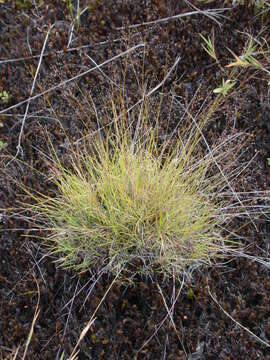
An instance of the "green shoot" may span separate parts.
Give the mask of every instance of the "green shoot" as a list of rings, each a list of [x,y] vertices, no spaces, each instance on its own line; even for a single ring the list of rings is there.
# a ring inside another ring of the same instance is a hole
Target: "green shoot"
[[[230,90],[235,86],[236,82],[235,80],[227,80],[225,81],[223,77],[222,79],[222,83],[220,87],[214,89],[213,92],[216,94],[223,94],[221,95],[226,96],[229,91]]]
[[[74,11],[73,7],[72,0],[61,0],[65,3],[66,3],[69,10],[70,15],[72,20],[75,25],[76,22],[76,26],[77,30],[79,30],[81,23],[81,10],[78,1],[77,12],[76,16],[74,15]]]
[[[81,10],[79,6],[78,5],[77,13],[77,17],[76,15],[77,21],[77,29],[81,28],[80,27],[80,24]]]
[[[70,0],[68,2],[68,6],[69,10],[72,20],[74,20],[74,15],[72,1]]]
[[[0,151],[5,149],[8,145],[6,142],[0,141]]]
[[[257,41],[255,41],[251,36],[245,50],[242,55],[238,56],[235,54],[229,49],[229,50],[233,55],[235,59],[235,61],[230,63],[225,67],[229,68],[232,67],[253,68],[262,71],[268,75],[270,75],[270,71],[260,62],[255,58],[259,55],[264,55],[266,59],[267,63],[269,63],[269,59],[265,56],[268,52],[269,51],[263,52],[262,50],[258,51],[258,45],[262,45]],[[270,82],[268,82],[269,86]]]
[[[218,61],[215,50],[214,43],[214,39],[211,40],[209,36],[206,39],[201,33],[200,36],[203,40],[205,42],[206,46],[202,45],[203,49],[209,54],[211,58],[218,62]]]
[[[254,11],[255,15],[257,15],[261,12],[265,10],[270,10],[270,3],[266,0],[255,0],[254,5]]]
[[[247,47],[243,54],[239,56],[235,55],[230,49],[230,51],[233,55],[236,61],[229,64],[225,67],[234,67],[238,66],[244,68],[253,67],[257,69],[261,69],[262,65],[257,61],[255,57],[258,44],[257,45],[251,36],[247,46]]]
[[[191,289],[193,288],[189,288],[187,291],[187,297],[191,300],[195,299],[195,295],[193,290]]]
[[[1,99],[3,103],[8,103],[9,99],[9,95],[7,91],[6,90],[2,90],[4,91],[0,92],[0,99]]]

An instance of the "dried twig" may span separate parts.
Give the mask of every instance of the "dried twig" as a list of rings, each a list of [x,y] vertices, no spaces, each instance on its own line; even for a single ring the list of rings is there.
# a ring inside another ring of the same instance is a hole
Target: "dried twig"
[[[28,100],[27,99],[27,104],[23,119],[22,118],[22,123],[18,140],[17,149],[17,151],[12,161],[17,157],[19,153],[22,149],[21,144],[24,127],[30,104],[31,98],[32,95],[35,88],[35,86],[37,78],[40,68],[43,56],[50,33],[54,25],[52,25],[49,29],[47,33],[45,38],[40,56],[39,61],[37,68],[32,85],[31,91],[30,92],[30,96]]]
[[[210,147],[206,138],[203,133],[201,128],[192,114],[188,111],[187,113],[190,117],[192,120],[202,139],[206,146],[209,153],[220,173],[221,174],[230,190],[240,205],[244,210],[244,212],[248,217],[253,225],[256,231],[258,231],[258,230],[257,226],[244,205],[242,201],[239,197],[238,195],[233,188],[230,182],[227,178],[224,172],[219,164],[216,159],[211,148]]]
[[[89,329],[91,327],[95,320],[95,316],[98,310],[102,304],[112,287],[115,282],[120,274],[120,271],[115,277],[106,291],[104,295],[96,308],[87,324],[82,331],[78,340],[75,346],[72,351],[70,358],[74,357],[77,353],[78,355],[78,350],[77,350],[81,342],[85,336]]]
[[[180,57],[177,57],[173,65],[168,72],[161,82],[155,87],[152,89],[133,105],[126,110],[127,114],[131,111],[136,107],[142,103],[145,99],[145,98],[149,97],[154,93],[161,87],[163,86],[173,71],[177,66],[180,60]],[[74,142],[74,145],[78,145],[82,140],[93,135],[98,132],[96,131],[83,137],[79,139]],[[99,131],[104,129],[104,128],[109,126],[115,122],[121,115],[115,119],[110,122],[103,127],[98,130]],[[128,125],[131,127],[132,123]],[[0,113],[1,115],[1,111]]]
[[[35,324],[40,312],[39,308],[40,298],[40,290],[38,282],[35,276],[34,275],[34,279],[35,281],[37,286],[38,298],[37,304],[35,310],[34,316],[32,322],[31,327],[27,340],[25,347],[24,353],[22,359],[23,360],[25,360],[29,346],[31,339],[33,335],[34,329]]]
[[[126,27],[126,26],[116,28],[116,30],[119,30],[132,29],[144,26],[160,24],[161,23],[165,23],[172,20],[177,20],[184,17],[196,15],[202,15],[207,16],[220,25],[222,25],[215,18],[222,15],[218,15],[226,10],[230,10],[230,8],[224,8],[222,9],[200,10],[188,12],[181,14],[179,14],[172,16],[151,21],[136,24],[130,25]]]
[[[182,291],[184,283],[184,276],[179,290],[174,300],[170,309],[168,309],[167,303],[166,306],[167,314],[163,319],[154,332],[144,343],[137,352],[137,354],[147,345],[158,332],[159,330],[163,325],[169,316],[172,321],[173,325],[174,323],[172,319],[172,315],[174,308],[175,305]],[[160,288],[158,284],[159,290]]]
[[[210,288],[208,284],[207,285],[207,289],[209,294],[212,299],[219,307],[224,313],[227,316],[237,325],[247,332],[258,341],[262,344],[268,347],[270,347],[270,344],[260,338],[250,330],[241,324],[232,317],[220,304],[212,294],[210,290]]]
[[[79,74],[56,85],[51,87],[43,92],[29,98],[9,107],[4,109],[0,111],[0,114],[6,113],[5,112],[18,107],[28,102],[41,97],[51,92],[64,86],[73,81],[78,79],[95,70],[99,69],[104,66],[122,57],[139,48],[144,47],[144,43],[141,43],[107,60],[102,63]]]

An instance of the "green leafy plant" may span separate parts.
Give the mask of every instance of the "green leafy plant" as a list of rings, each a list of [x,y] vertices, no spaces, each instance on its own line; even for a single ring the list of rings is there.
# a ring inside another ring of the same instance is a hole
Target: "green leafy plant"
[[[81,10],[78,2],[76,17],[74,11],[72,0],[61,0],[65,3],[66,3],[69,10],[70,15],[72,19],[73,23],[77,24],[76,25],[77,31],[80,27],[81,23]]]
[[[233,55],[235,59],[235,61],[230,63],[225,67],[228,68],[233,68],[237,67],[246,68],[252,68],[263,71],[265,73],[269,76],[270,75],[270,71],[268,70],[269,58],[268,56],[269,52],[268,50],[266,51],[263,50],[263,46],[256,40],[254,40],[251,35],[250,37],[245,50],[244,51],[242,55],[238,56],[235,54],[229,49],[229,50]],[[265,65],[257,59],[259,55],[263,56],[264,60],[265,61],[267,65]]]
[[[0,151],[5,149],[8,145],[6,142],[0,141]]]
[[[29,0],[16,0],[16,4],[17,8],[22,9],[29,9],[31,6],[31,1]]]
[[[3,103],[8,103],[9,99],[9,95],[7,91],[6,90],[2,90],[4,91],[0,92],[0,98]]]
[[[214,89],[213,92],[216,94],[223,94],[221,95],[226,96],[229,91],[230,90],[235,86],[236,82],[235,80],[226,80],[225,82],[224,78],[222,78],[222,82],[221,86]]]
[[[195,299],[195,295],[193,290],[194,289],[190,288],[186,291],[188,292],[186,293],[188,298],[192,300]]]
[[[73,5],[71,0],[68,0],[67,2],[69,11],[72,19],[74,20],[74,18]]]
[[[255,0],[254,3],[254,9],[255,15],[256,15],[265,10],[270,10],[270,4],[268,0]]]
[[[256,69],[261,69],[262,65],[257,61],[255,57],[257,48],[258,45],[257,45],[252,37],[251,36],[247,46],[247,47],[243,54],[239,56],[235,55],[230,49],[230,51],[233,55],[236,61],[227,65],[226,67],[233,67],[237,66],[246,68],[251,67],[258,68]]]
[[[209,36],[207,38],[200,34],[200,36],[203,40],[205,42],[206,46],[202,45],[203,49],[211,56],[209,57],[213,58],[217,63],[218,61],[216,54],[214,45],[214,41],[213,39],[211,40]]]

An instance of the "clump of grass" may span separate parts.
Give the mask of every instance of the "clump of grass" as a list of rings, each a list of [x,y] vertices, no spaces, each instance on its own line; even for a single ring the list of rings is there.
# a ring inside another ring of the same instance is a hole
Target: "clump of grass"
[[[71,168],[67,169],[57,160],[54,181],[58,190],[56,197],[47,197],[43,196],[36,198],[38,204],[32,208],[51,232],[49,242],[51,249],[60,256],[59,261],[64,267],[82,271],[95,267],[102,268],[107,267],[113,272],[130,271],[129,276],[140,274],[151,274],[159,271],[168,276],[184,269],[195,262],[209,262],[216,257],[224,239],[216,228],[224,221],[221,209],[223,204],[215,196],[217,189],[223,182],[220,174],[209,175],[209,170],[214,163],[208,155],[199,161],[196,157],[196,146],[199,140],[198,133],[194,132],[184,141],[178,141],[172,146],[165,143],[159,146],[156,132],[151,130],[136,138],[132,137],[131,131],[119,127],[114,138],[110,133],[105,138],[97,137],[89,149],[78,152],[73,156]]]

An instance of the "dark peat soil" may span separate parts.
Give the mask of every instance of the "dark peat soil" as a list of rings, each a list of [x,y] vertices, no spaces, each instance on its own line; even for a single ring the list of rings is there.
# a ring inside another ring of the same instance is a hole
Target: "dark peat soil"
[[[33,95],[37,94],[92,67],[95,62],[99,64],[124,50],[141,42],[146,43],[144,72],[150,89],[160,82],[176,58],[180,56],[178,67],[167,80],[162,90],[168,96],[172,88],[177,96],[188,103],[200,85],[201,99],[221,82],[222,74],[219,68],[202,48],[200,33],[206,36],[214,32],[217,55],[223,65],[231,61],[232,56],[228,49],[239,55],[246,42],[244,31],[270,44],[269,13],[255,18],[252,7],[242,6],[226,11],[220,25],[202,14],[129,29],[129,25],[152,21],[191,11],[185,2],[177,0],[81,1],[80,8],[85,10],[80,17],[80,28],[75,24],[72,35],[72,16],[65,1],[44,1],[5,1],[0,3],[0,91],[6,90],[9,96],[8,103],[0,103],[2,110],[28,98],[44,41],[50,25],[54,24],[49,36]],[[28,166],[48,175],[51,167],[47,158],[47,133],[60,157],[64,157],[68,151],[65,140],[67,134],[74,141],[95,127],[96,122],[84,102],[83,93],[90,93],[101,115],[104,100],[110,97],[109,77],[121,81],[121,70],[125,64],[124,59],[111,62],[103,68],[106,75],[98,70],[31,101],[23,132],[22,143],[23,152],[19,154],[19,161],[8,162],[15,153],[26,104],[6,111],[0,115],[0,140],[9,145],[1,154],[2,172],[0,179],[0,250],[0,357],[7,360],[11,350],[21,345],[22,351],[29,332],[38,298],[36,281],[40,290],[40,310],[26,359],[59,359],[61,353],[70,354],[80,334],[113,279],[104,275],[89,294],[94,280],[88,272],[79,276],[57,268],[51,257],[44,256],[46,252],[36,235],[31,232],[32,224],[17,212],[14,216],[9,209],[27,200],[18,184],[22,183],[32,189],[50,193],[50,185],[42,175]],[[168,313],[157,285],[149,280],[140,279],[132,286],[115,284],[97,312],[96,319],[81,344],[78,359],[187,359],[191,360],[200,359],[270,359],[270,350],[229,318],[210,296],[209,291],[227,313],[263,340],[270,343],[270,283],[269,272],[263,265],[244,258],[236,258],[220,268],[195,270],[192,279],[186,282],[174,308],[173,317],[176,330],[169,319],[159,326]],[[269,190],[270,171],[265,158],[270,157],[270,99],[266,81],[260,73],[251,71],[243,77],[244,85],[241,94],[225,103],[217,113],[215,122],[207,127],[207,136],[210,143],[234,132],[243,132],[249,139],[242,160],[249,160],[256,154],[256,158],[235,185],[237,191]],[[258,223],[258,232],[251,228],[244,234],[254,255],[267,256],[269,247],[269,225],[264,219]],[[125,82],[128,103],[133,104],[138,99],[133,70],[140,72],[142,67],[142,54],[137,50],[130,55],[131,76],[128,71]],[[159,283],[169,308],[181,286],[161,279]],[[173,128],[178,115],[176,110],[169,125]],[[211,8],[221,8],[222,2],[211,3]],[[166,115],[170,110],[165,102],[162,112]],[[169,126],[164,123],[159,125],[169,132]]]

